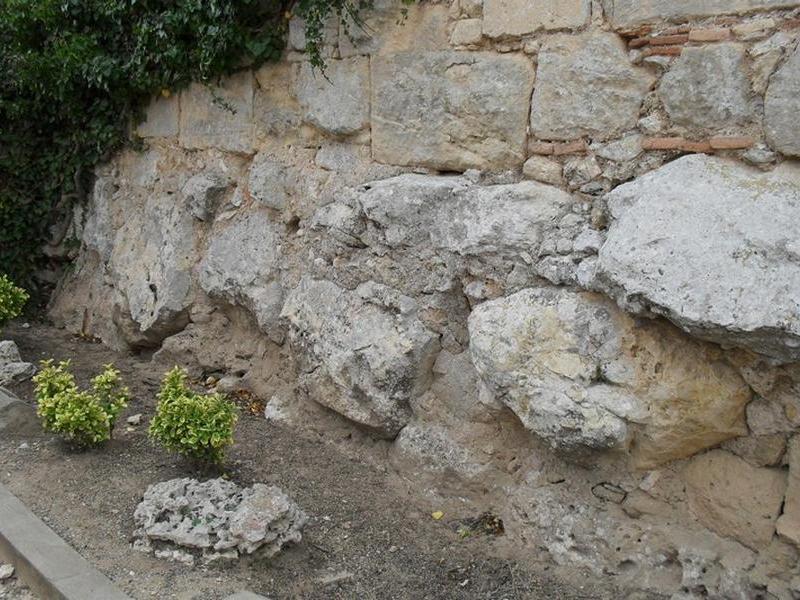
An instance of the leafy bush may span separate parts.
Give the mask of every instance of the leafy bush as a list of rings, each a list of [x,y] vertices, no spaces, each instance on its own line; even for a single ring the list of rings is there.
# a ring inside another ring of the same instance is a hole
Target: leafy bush
[[[239,69],[279,58],[285,46],[287,24],[292,11],[306,20],[307,48],[312,65],[323,65],[321,49],[324,22],[333,15],[350,20],[372,0],[139,0],[0,0],[0,193],[0,264],[18,281],[30,284],[32,270],[46,260],[40,250],[55,215],[64,213],[91,188],[93,165],[107,158],[127,140],[130,123],[141,116],[142,106],[155,94],[177,91],[192,81],[209,82]]]
[[[111,438],[115,422],[120,412],[127,404],[129,397],[128,389],[122,385],[119,372],[111,365],[106,365],[102,373],[91,380],[92,391],[80,391],[73,376],[69,371],[69,361],[63,361],[54,366],[52,359],[41,363],[41,370],[34,378],[36,395],[38,404],[37,412],[41,419],[44,429],[62,435],[69,441],[79,447],[88,447],[97,445]]]
[[[190,390],[186,385],[187,372],[176,366],[166,374],[158,395],[158,404],[155,416],[151,421],[149,432],[152,439],[171,451],[177,452],[187,457],[206,463],[221,463],[224,458],[225,449],[233,443],[233,430],[238,418],[235,405],[220,394],[201,395]]]
[[[29,297],[25,290],[14,285],[12,281],[5,275],[0,275],[0,326],[19,315]]]

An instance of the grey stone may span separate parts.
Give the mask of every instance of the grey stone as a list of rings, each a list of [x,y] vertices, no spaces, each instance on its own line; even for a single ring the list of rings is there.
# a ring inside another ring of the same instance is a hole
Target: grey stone
[[[721,344],[739,346],[788,362],[800,359],[800,323],[797,318],[800,293],[800,263],[794,225],[800,218],[800,168],[787,162],[768,174],[727,160],[701,155],[683,157],[616,189],[606,197],[612,218],[607,240],[599,254],[599,285],[629,311],[662,314],[689,333]]]
[[[7,435],[26,434],[32,434],[41,430],[40,424],[33,408],[22,401],[9,391],[0,387],[0,432]]]
[[[598,157],[608,160],[617,161],[629,161],[634,159],[641,155],[643,151],[642,144],[642,136],[637,134],[631,134],[617,140],[603,144],[599,143],[592,144],[591,149]]]
[[[572,157],[567,160],[564,165],[564,176],[570,188],[575,189],[584,185],[600,175],[602,172],[597,162],[593,156],[585,157]]]
[[[255,211],[239,215],[231,222],[218,224],[211,234],[211,241],[199,267],[199,284],[210,296],[244,307],[254,315],[260,328],[278,342],[283,338],[278,322],[283,298],[283,293],[280,281],[280,228],[265,212]]]
[[[281,210],[286,206],[290,185],[288,169],[273,157],[265,154],[259,154],[254,159],[249,171],[248,182],[248,190],[251,196],[262,205],[272,209]]]
[[[254,140],[253,98],[254,94],[253,77],[251,71],[244,71],[224,79],[221,86],[211,89],[200,83],[194,83],[185,91],[181,93],[180,130],[179,140],[181,145],[190,149],[216,148],[222,150],[245,153],[252,152]]]
[[[36,368],[33,364],[22,361],[17,345],[13,341],[7,340],[5,341],[0,341],[0,386],[16,383],[29,379],[35,374]]]
[[[572,450],[588,447],[598,449],[631,447],[634,460],[640,467],[649,467],[686,456],[730,438],[745,434],[744,407],[750,398],[749,388],[732,368],[720,366],[712,348],[686,339],[668,325],[636,323],[608,300],[596,294],[578,293],[562,288],[534,288],[479,305],[469,317],[470,349],[475,367],[489,390],[518,416],[525,427],[548,441],[555,449]]]
[[[780,31],[766,40],[752,46],[748,52],[752,60],[751,66],[752,74],[752,86],[755,93],[760,95],[766,92],[771,76],[787,50],[792,47],[795,37],[789,33]]]
[[[753,112],[749,97],[750,93],[750,84],[745,67],[745,53],[743,45],[724,43],[695,47],[687,47],[662,79],[659,89],[659,95],[673,123],[685,127],[716,131],[747,124],[752,118]]]
[[[531,131],[540,139],[567,140],[588,136],[598,139],[607,139],[636,126],[642,102],[654,79],[647,70],[630,65],[624,42],[616,35],[594,30],[577,36],[558,35],[546,41],[538,57],[537,83],[533,96],[531,115]]]
[[[227,181],[222,177],[214,173],[201,173],[190,178],[183,187],[182,192],[188,204],[190,212],[199,220],[205,221],[213,217],[228,187]]]
[[[800,1],[796,0],[672,0],[668,2],[661,0],[613,0],[609,14],[614,26],[620,28],[630,27],[645,23],[658,23],[670,20],[684,20],[693,18],[742,13],[746,13],[766,9],[789,8],[800,6]]]
[[[408,422],[411,415],[409,401],[426,391],[430,384],[432,364],[439,349],[438,337],[424,326],[417,316],[418,307],[414,300],[384,286],[370,282],[361,285],[354,291],[348,291],[331,282],[304,278],[288,296],[282,314],[290,323],[290,340],[301,365],[300,379],[313,399],[382,436],[393,438]]]
[[[157,483],[149,486],[134,513],[136,548],[141,550],[189,552],[190,556],[195,556],[194,552],[206,557],[216,558],[215,554],[233,557],[257,552],[268,558],[275,556],[287,544],[300,542],[302,530],[308,519],[301,509],[279,488],[258,483],[246,488],[221,478],[201,482],[190,477]]]
[[[530,95],[534,80],[534,70],[530,60],[522,56],[498,55],[493,53],[444,51],[440,52],[404,52],[372,58],[372,137],[374,158],[380,162],[398,165],[417,165],[440,169],[458,170],[514,167],[523,164]]]
[[[484,0],[483,13],[483,27],[485,35],[494,38],[521,36],[541,30],[575,29],[587,24],[590,13],[590,0]]]
[[[0,582],[11,578],[14,574],[15,570],[12,564],[0,564]]]
[[[800,124],[797,119],[798,97],[798,90],[800,86],[800,48],[797,48],[777,71],[770,78],[765,99],[764,109],[765,113],[765,131],[769,142],[773,148],[784,154],[791,156],[800,156]]]
[[[304,120],[323,131],[336,136],[342,136],[352,134],[365,128],[369,122],[370,101],[369,94],[369,60],[363,56],[327,61],[324,74],[309,63],[305,62],[300,65],[295,92],[301,107]]]

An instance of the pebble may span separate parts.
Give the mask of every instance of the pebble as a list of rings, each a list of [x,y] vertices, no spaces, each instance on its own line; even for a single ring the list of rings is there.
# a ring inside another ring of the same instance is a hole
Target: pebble
[[[10,564],[0,564],[0,581],[6,580],[12,577],[14,574],[15,568]]]
[[[127,424],[135,426],[140,424],[142,419],[142,414],[140,413],[131,416],[127,418]]]

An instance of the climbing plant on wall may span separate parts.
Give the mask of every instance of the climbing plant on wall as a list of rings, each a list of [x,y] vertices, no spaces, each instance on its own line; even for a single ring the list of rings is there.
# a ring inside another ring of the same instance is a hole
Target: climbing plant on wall
[[[350,20],[372,0],[98,0],[0,0],[0,271],[29,286],[33,283],[32,274],[46,259],[40,251],[57,213],[69,210],[70,204],[84,195],[91,184],[93,167],[127,142],[130,124],[141,116],[142,108],[153,94],[177,90],[192,81],[211,82],[228,73],[281,57],[289,16],[295,14],[305,19],[308,57],[315,66],[323,65],[321,49],[324,21],[333,17]]]

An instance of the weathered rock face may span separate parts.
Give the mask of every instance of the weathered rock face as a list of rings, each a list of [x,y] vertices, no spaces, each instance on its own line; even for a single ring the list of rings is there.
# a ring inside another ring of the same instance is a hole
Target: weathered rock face
[[[485,0],[483,9],[484,13],[483,30],[487,36],[495,38],[526,35],[541,29],[549,30],[572,29],[578,28],[587,23],[590,12],[590,0]]]
[[[723,160],[702,156],[684,157],[630,184],[619,187],[606,197],[613,219],[605,245],[600,250],[598,268],[600,283],[624,308],[639,312],[647,310],[663,315],[690,333],[724,344],[742,346],[786,362],[800,359],[800,325],[797,319],[800,288],[800,263],[795,245],[794,224],[800,216],[800,169],[788,163],[767,174]],[[715,243],[706,243],[711,235]]]
[[[333,282],[304,279],[288,296],[282,314],[291,324],[291,339],[303,363],[301,377],[313,399],[386,437],[394,437],[410,418],[409,401],[424,392],[430,384],[430,371],[439,347],[438,338],[418,320],[416,301],[379,284],[365,283],[352,292],[338,287]]]
[[[487,53],[435,52],[407,52],[372,59],[372,135],[374,158],[380,162],[404,165],[418,164],[440,169],[459,170],[470,168],[511,168],[524,163],[525,131],[531,92],[534,80],[534,69],[528,58],[516,56],[500,56]]]
[[[300,542],[302,529],[308,518],[297,505],[277,487],[258,484],[245,488],[222,478],[200,482],[193,479],[183,478],[162,482],[149,486],[134,513],[134,520],[137,526],[135,548],[145,551],[155,550],[158,556],[165,545],[200,553],[205,560],[232,558],[257,552],[269,558],[277,554],[287,544]],[[193,560],[194,554],[189,554],[189,560]]]
[[[689,503],[694,514],[703,524],[721,535],[732,537],[747,546],[756,549],[766,547],[772,538],[786,487],[786,477],[781,471],[756,468],[731,454],[720,450],[714,450],[692,460],[687,468],[686,477]]]
[[[279,341],[282,335],[277,322],[283,302],[283,292],[280,280],[279,266],[280,260],[280,239],[277,225],[264,212],[252,212],[237,217],[234,221],[220,224],[211,234],[211,241],[199,268],[199,284],[212,298],[221,298],[232,304],[242,305],[254,315],[261,329]]]
[[[770,79],[765,98],[765,123],[766,135],[773,147],[789,156],[800,156],[800,125],[796,120],[797,108],[797,91],[800,86],[800,49],[796,49]]]
[[[713,348],[690,342],[665,327],[638,325],[602,296],[551,288],[528,289],[508,297],[479,305],[470,317],[470,348],[476,368],[489,389],[518,415],[525,426],[559,448],[622,448],[630,445],[634,460],[641,466],[651,466],[686,456],[745,432],[744,407],[750,398],[750,391],[732,367],[722,364]]]
[[[777,533],[800,546],[800,438],[795,436],[790,442],[787,455],[789,466],[788,484],[783,512],[777,522]]]
[[[738,44],[719,44],[705,47],[686,48],[662,80],[659,89],[659,94],[670,117],[675,124],[687,127],[718,131],[744,125],[754,116],[750,101],[750,84],[746,72],[744,47]]]
[[[615,35],[601,32],[590,32],[577,36],[558,35],[545,43],[539,55],[536,85],[532,101],[531,128],[536,137],[554,140],[566,140],[585,136],[610,138],[624,130],[633,128],[638,118],[640,106],[654,79],[647,71],[633,67],[629,62],[622,40]]]
[[[180,363],[196,378],[215,377],[220,392],[244,389],[267,401],[270,419],[355,446],[365,440],[400,472],[462,497],[468,489],[493,502],[527,551],[609,577],[622,587],[713,598],[790,597],[799,580],[795,449],[800,423],[800,292],[796,147],[797,0],[462,0],[404,5],[398,0],[379,0],[364,15],[366,30],[329,20],[323,27],[327,79],[309,66],[302,21],[292,17],[285,60],[224,79],[216,90],[197,85],[154,102],[136,131],[147,142],[145,152],[124,151],[97,170],[93,194],[46,247],[51,256],[70,256],[70,235],[81,237],[81,252],[54,299],[50,316],[60,325],[125,350],[148,347],[156,369]],[[789,463],[790,481],[784,497],[778,484]],[[192,561],[192,556],[159,547],[163,554]]]

